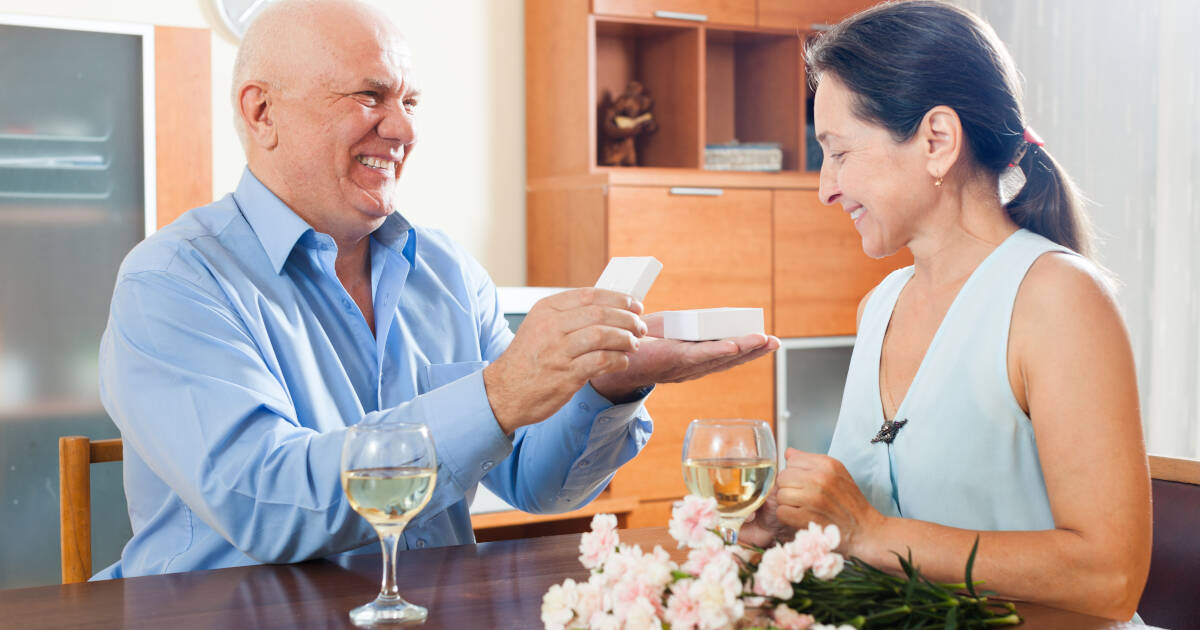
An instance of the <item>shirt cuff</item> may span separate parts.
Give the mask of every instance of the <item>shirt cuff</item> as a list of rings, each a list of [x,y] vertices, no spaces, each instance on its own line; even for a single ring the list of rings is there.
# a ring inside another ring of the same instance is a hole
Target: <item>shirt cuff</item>
[[[430,391],[419,397],[419,418],[431,431],[442,473],[450,473],[445,477],[439,474],[439,484],[445,480],[454,483],[463,495],[474,488],[485,474],[512,452],[512,440],[500,428],[487,398],[481,369],[450,383]]]

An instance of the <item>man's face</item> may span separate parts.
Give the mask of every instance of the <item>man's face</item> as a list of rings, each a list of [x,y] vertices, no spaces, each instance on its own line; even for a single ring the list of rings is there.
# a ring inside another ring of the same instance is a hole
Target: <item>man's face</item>
[[[388,26],[346,20],[333,26],[322,27],[310,46],[288,62],[291,70],[273,106],[279,141],[275,151],[281,173],[288,179],[286,203],[319,229],[344,235],[370,233],[397,207],[396,184],[415,139],[414,114],[419,94],[413,83],[409,49],[401,36]]]

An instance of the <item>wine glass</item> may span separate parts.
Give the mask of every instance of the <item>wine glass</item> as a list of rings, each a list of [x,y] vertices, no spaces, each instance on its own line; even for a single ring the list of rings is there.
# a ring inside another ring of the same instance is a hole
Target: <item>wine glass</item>
[[[383,574],[381,591],[375,600],[349,612],[350,619],[356,626],[393,622],[420,621],[426,619],[428,612],[426,608],[409,603],[399,595],[395,577],[395,565],[398,540],[407,523],[426,506],[432,496],[436,480],[437,463],[434,446],[426,425],[394,422],[361,423],[348,428],[342,450],[341,467],[342,487],[351,506],[373,526],[381,539],[383,558]]]
[[[740,527],[748,515],[752,513],[763,503],[773,484],[776,472],[776,451],[774,438],[770,426],[762,420],[742,419],[696,419],[689,424],[683,444],[683,474],[690,493],[703,497],[713,497],[717,503],[719,531],[727,544],[735,544]]]

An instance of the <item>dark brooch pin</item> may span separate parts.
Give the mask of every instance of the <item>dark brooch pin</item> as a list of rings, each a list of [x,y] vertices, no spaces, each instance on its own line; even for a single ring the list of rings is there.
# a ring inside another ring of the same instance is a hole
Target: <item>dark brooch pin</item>
[[[882,441],[888,444],[891,444],[902,427],[908,423],[907,419],[892,421],[886,419],[880,429],[873,439],[870,440],[870,443],[876,443]]]

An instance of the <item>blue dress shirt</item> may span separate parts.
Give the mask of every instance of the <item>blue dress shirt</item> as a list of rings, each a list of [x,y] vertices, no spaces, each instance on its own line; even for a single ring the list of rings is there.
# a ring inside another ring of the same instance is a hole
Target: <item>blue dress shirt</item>
[[[101,400],[124,438],[124,481],[133,533],[118,562],[97,574],[100,579],[265,563],[288,563],[343,552],[377,541],[374,531],[349,505],[339,484],[340,451],[347,425],[385,419],[424,423],[430,427],[440,463],[434,497],[404,532],[401,549],[474,542],[468,508],[479,482],[522,511],[548,513],[567,511],[587,503],[604,488],[617,467],[633,458],[648,440],[653,425],[639,402],[614,406],[587,385],[550,419],[504,435],[486,398],[481,369],[505,350],[512,338],[497,302],[495,287],[480,264],[440,231],[411,226],[395,213],[370,237],[375,335],[334,273],[336,246],[331,237],[315,231],[246,170],[235,193],[187,213],[134,248],[121,265],[100,350]]]

